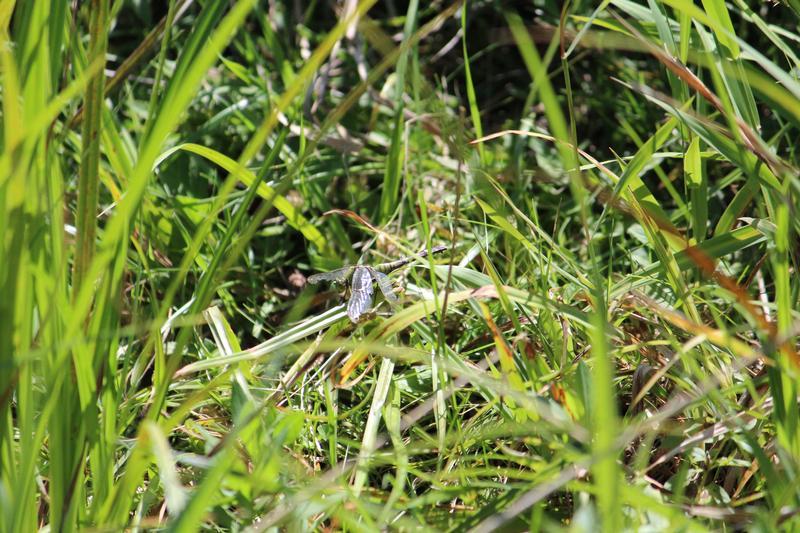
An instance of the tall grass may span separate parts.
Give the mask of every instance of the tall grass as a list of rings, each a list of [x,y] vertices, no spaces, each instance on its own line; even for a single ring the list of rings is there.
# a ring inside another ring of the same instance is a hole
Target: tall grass
[[[798,412],[798,133],[800,129],[800,9],[792,2],[757,7],[742,1],[605,1],[600,6],[542,1],[535,10],[507,11],[495,3],[436,4],[346,3],[339,12],[318,4],[172,0],[152,14],[143,2],[0,2],[2,121],[0,176],[0,530],[241,529],[557,529],[794,529],[800,524],[800,422]],[[312,292],[304,275],[361,260],[378,263],[446,243],[449,253],[418,260],[395,277],[406,290],[397,309],[377,299],[376,315],[351,325],[337,290]]]

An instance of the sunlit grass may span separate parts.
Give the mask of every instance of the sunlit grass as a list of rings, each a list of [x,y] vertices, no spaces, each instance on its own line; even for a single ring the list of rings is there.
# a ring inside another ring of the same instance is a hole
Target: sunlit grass
[[[712,1],[606,2],[594,9],[543,1],[538,11],[504,12],[499,4],[410,4],[403,13],[376,1],[349,3],[337,14],[320,5],[171,0],[162,12],[106,0],[72,4],[41,1],[0,4],[3,145],[0,162],[0,530],[295,529],[539,530],[560,528],[689,530],[798,527],[800,420],[798,413],[798,129],[800,122],[799,5]],[[356,324],[347,318],[343,291],[314,292],[306,276],[358,261],[379,264],[440,245],[448,251],[415,260],[392,276],[400,304],[393,308],[376,293],[375,311]]]

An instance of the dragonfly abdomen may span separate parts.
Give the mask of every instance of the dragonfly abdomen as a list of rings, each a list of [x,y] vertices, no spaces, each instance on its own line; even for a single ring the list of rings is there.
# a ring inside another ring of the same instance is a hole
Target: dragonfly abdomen
[[[428,254],[428,250],[423,250],[416,256],[405,257],[394,261],[377,265],[374,267],[377,271],[385,273],[391,272],[408,264],[417,258],[425,258]],[[446,250],[447,246],[439,245],[431,249],[431,254],[435,254]]]

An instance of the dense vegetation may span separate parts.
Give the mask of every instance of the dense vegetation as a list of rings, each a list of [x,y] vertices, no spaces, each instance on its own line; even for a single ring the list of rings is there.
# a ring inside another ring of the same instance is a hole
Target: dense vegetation
[[[702,0],[559,2],[360,2],[14,0],[0,2],[2,125],[0,164],[0,531],[264,529],[424,530],[631,529],[675,530],[800,528],[799,277],[800,1]],[[390,306],[376,286],[374,309],[355,324],[345,314],[350,291],[307,283],[307,276],[355,263],[379,264],[436,247],[447,247],[390,274],[400,302]]]

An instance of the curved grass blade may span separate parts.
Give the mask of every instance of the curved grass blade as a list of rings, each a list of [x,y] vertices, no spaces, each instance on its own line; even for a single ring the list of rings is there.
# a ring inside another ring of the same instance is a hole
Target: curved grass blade
[[[176,379],[201,371],[212,368],[235,364],[244,361],[251,361],[273,356],[299,340],[306,338],[328,328],[345,317],[344,305],[340,305],[330,309],[319,315],[312,317],[301,323],[255,346],[233,354],[198,360],[183,367],[175,373]]]
[[[305,238],[319,250],[324,250],[327,245],[327,241],[317,228],[298,212],[292,204],[283,196],[279,194],[271,187],[265,183],[260,183],[257,190],[257,194],[267,200],[272,200],[274,205],[286,218],[288,224],[302,233]],[[192,143],[185,143],[165,151],[157,160],[156,166],[178,150],[196,154],[214,163],[233,175],[240,181],[249,187],[259,180],[257,176],[243,165],[223,154],[213,149]]]

